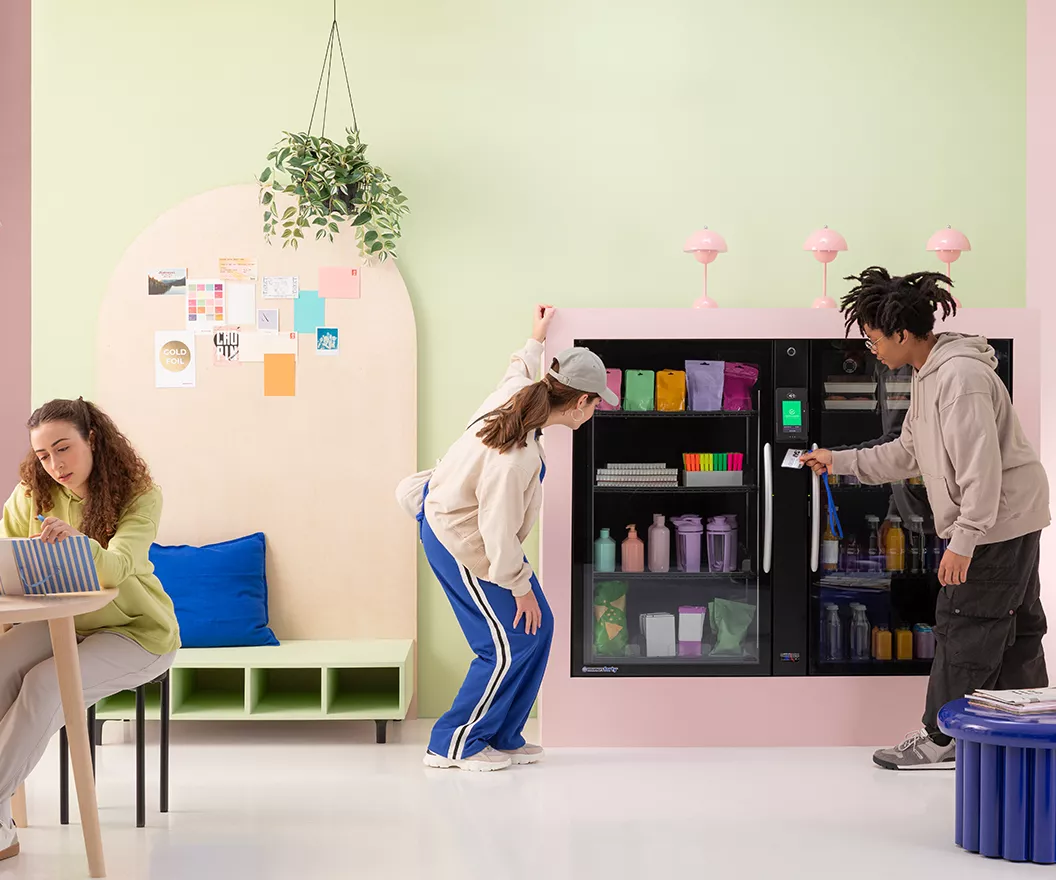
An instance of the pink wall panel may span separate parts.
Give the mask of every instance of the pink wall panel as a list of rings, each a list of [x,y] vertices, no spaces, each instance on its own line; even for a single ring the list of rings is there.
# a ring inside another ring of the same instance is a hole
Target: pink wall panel
[[[31,0],[4,0],[0,5],[0,166],[0,261],[2,308],[0,326],[0,489],[5,495],[15,478],[15,468],[26,447],[24,424],[29,414],[31,361],[31,229],[31,143],[30,126]]]
[[[1040,314],[1042,345],[1040,370],[1043,378],[1040,414],[1041,426],[1041,455],[1052,483],[1056,481],[1056,390],[1052,384],[1056,373],[1056,279],[1053,274],[1053,253],[1056,249],[1056,60],[1056,4],[1050,0],[1027,0],[1027,113],[1026,226],[1027,232],[1026,303]],[[1056,527],[1043,532],[1042,551],[1042,583],[1051,582],[1056,571]],[[1046,644],[1051,670],[1056,649],[1056,636],[1051,635]],[[1051,603],[1047,608],[1051,616],[1055,611]]]

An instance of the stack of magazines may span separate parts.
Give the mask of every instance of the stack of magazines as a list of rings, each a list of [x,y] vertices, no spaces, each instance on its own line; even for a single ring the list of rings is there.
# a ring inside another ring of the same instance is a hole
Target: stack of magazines
[[[1046,688],[1002,690],[977,690],[968,696],[969,704],[976,707],[1023,716],[1056,713],[1056,686]]]
[[[604,468],[598,468],[596,475],[598,487],[678,487],[679,469],[669,468],[663,463],[610,463]]]

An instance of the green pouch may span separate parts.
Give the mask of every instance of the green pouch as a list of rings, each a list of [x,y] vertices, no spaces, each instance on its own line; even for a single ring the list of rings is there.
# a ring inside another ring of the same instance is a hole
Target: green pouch
[[[744,641],[755,615],[756,609],[754,605],[722,599],[714,599],[711,616],[716,637],[716,641],[711,656],[724,655],[742,656],[744,652]]]
[[[623,410],[628,411],[654,411],[655,377],[655,372],[650,370],[626,370],[624,374],[624,395]]]
[[[596,585],[594,593],[594,651],[596,655],[609,656],[626,656],[628,643],[628,634],[626,610],[627,583],[620,581],[607,581]]]

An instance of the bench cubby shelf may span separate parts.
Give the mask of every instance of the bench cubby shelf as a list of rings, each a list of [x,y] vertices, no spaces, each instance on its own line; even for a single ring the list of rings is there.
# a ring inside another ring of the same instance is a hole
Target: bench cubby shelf
[[[385,722],[405,719],[413,696],[413,640],[285,641],[279,646],[179,650],[171,672],[171,719],[181,721],[275,720],[279,721],[372,720],[378,724],[378,741],[384,741]],[[131,720],[135,713],[135,693],[124,692],[102,700],[96,707],[96,720]],[[157,684],[147,688],[147,719],[159,718],[160,697]]]

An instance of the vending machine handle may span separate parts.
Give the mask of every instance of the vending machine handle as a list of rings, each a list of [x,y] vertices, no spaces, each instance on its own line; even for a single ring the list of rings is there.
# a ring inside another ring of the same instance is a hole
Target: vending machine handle
[[[821,486],[819,477],[816,473],[812,473],[812,489],[811,506],[812,510],[811,519],[811,572],[817,572],[819,567],[821,502],[820,495]],[[812,450],[816,451],[819,447],[816,443],[812,445]]]
[[[769,573],[771,569],[773,536],[773,477],[772,448],[770,443],[765,443],[763,451],[764,486],[764,540],[762,565],[763,573]]]

